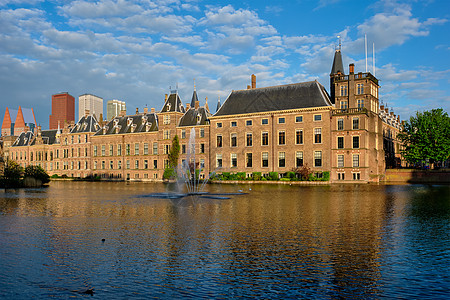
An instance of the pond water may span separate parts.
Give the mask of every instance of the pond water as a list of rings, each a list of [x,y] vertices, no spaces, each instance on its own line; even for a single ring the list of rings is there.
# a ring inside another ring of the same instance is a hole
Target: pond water
[[[54,298],[59,299],[92,297],[103,299],[190,298],[220,299],[231,298],[319,298],[323,299],[350,298],[393,298],[432,299],[447,298],[450,294],[450,186],[398,185],[341,185],[319,186],[255,185],[207,185],[208,192],[219,193],[243,191],[245,195],[234,195],[229,199],[208,199],[189,197],[175,200],[141,197],[150,193],[161,193],[172,189],[171,185],[136,183],[52,182],[48,188],[38,189],[0,190],[0,299]]]

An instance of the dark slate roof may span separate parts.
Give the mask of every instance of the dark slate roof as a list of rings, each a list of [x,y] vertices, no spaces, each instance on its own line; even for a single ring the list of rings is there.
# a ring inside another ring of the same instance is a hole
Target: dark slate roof
[[[96,132],[101,128],[95,117],[88,115],[90,116],[83,116],[71,130],[70,133],[79,133]]]
[[[145,132],[158,131],[158,121],[156,113],[149,113],[145,114],[130,115],[122,117],[118,116],[112,119],[111,121],[95,134],[95,136],[116,134],[120,134]],[[131,129],[134,127],[134,130]]]
[[[192,99],[190,105],[190,107],[195,107],[195,102],[199,100],[198,99],[197,94],[195,88],[193,94]]]
[[[17,138],[12,145],[13,147],[16,146],[26,146],[30,145],[34,137],[34,134],[30,131],[26,132],[22,132]]]
[[[300,83],[262,88],[233,91],[219,109],[214,116],[251,113],[282,110],[306,108],[315,107],[332,106],[328,94],[323,86],[316,81],[310,82]]]
[[[41,131],[41,136],[43,140],[44,144],[46,144],[50,145],[55,143],[56,139],[57,130],[45,130]],[[35,145],[36,139],[33,139],[31,145]]]
[[[180,98],[177,93],[171,93],[168,98],[164,104],[163,108],[162,108],[161,112],[180,112],[185,113],[185,109],[182,103]]]
[[[221,105],[220,99],[219,97],[216,108],[216,112],[220,109]]]
[[[204,125],[208,124],[209,118],[213,115],[204,107],[199,107],[198,109],[192,108],[191,108],[185,113],[181,119],[180,118],[179,126],[189,126],[200,125]],[[197,117],[200,116],[199,118]]]
[[[343,74],[344,74],[344,69],[342,59],[341,51],[338,48],[335,52],[332,68],[330,74],[336,74],[339,72]]]

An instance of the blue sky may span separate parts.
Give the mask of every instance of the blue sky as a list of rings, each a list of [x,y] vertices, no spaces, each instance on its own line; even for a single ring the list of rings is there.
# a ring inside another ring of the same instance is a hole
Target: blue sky
[[[232,90],[244,89],[250,82],[250,74],[256,74],[258,87],[317,80],[329,90],[329,77],[337,36],[341,36],[344,65],[348,73],[348,64],[355,63],[357,71],[365,71],[364,33],[368,41],[368,71],[372,72],[372,44],[375,45],[376,76],[381,80],[380,99],[404,119],[418,111],[441,107],[450,113],[450,4],[449,0],[395,1],[312,0],[250,1],[152,0],[78,1],[1,0],[0,5],[0,111],[2,119],[6,107],[33,107],[39,124],[47,130],[51,111],[51,95],[60,92],[68,92],[76,98],[85,92],[103,97],[105,108],[107,100],[116,99],[126,101],[129,114],[146,106],[160,110],[164,101],[164,94],[177,87],[183,103],[190,102],[193,90],[194,78],[201,105],[208,96],[208,104],[214,113],[218,97],[223,102]]]

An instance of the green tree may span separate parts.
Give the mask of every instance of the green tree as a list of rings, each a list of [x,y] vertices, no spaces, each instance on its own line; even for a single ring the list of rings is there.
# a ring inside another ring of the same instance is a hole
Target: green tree
[[[7,188],[8,187],[19,187],[21,184],[21,179],[23,172],[23,168],[16,162],[11,160],[6,163],[5,167],[4,172],[0,177],[0,186]]]
[[[180,152],[180,148],[179,139],[177,135],[175,135],[172,142],[172,146],[170,150],[168,155],[169,161],[169,167],[174,168],[176,168],[178,164],[178,160]]]
[[[447,113],[442,110],[444,109],[432,109],[431,111],[417,112],[415,116],[411,116],[409,120],[405,122],[402,130],[398,136],[403,145],[401,152],[403,156],[408,162],[413,163],[424,162],[428,161],[432,166],[437,162],[442,162],[450,158],[450,118]]]
[[[42,168],[43,167],[30,165],[26,167],[24,173],[24,178],[29,177],[31,177],[42,182],[42,184],[46,184],[46,183],[50,182],[50,178],[46,171]]]

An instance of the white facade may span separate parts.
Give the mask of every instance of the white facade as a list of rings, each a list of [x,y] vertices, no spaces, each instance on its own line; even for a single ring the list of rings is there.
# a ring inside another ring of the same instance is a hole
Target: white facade
[[[107,120],[109,121],[120,114],[122,110],[126,111],[126,105],[124,101],[116,100],[109,100],[107,103]]]
[[[86,109],[87,111],[88,109],[90,117],[91,116],[95,116],[96,120],[100,120],[100,115],[104,116],[103,115],[103,98],[90,94],[84,94],[80,96],[79,97],[79,103],[78,118],[81,119],[81,117],[85,116]]]

